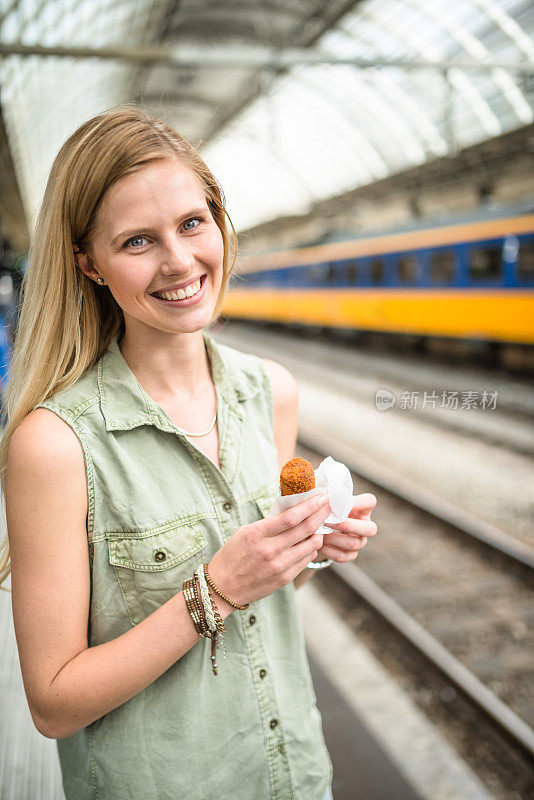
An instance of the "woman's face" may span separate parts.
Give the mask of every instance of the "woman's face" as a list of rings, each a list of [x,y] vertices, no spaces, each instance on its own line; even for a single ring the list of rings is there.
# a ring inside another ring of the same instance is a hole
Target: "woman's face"
[[[92,256],[95,269],[108,285],[113,296],[123,310],[127,326],[142,324],[170,333],[192,332],[201,329],[211,322],[222,281],[223,245],[222,235],[210,213],[201,183],[192,170],[176,159],[170,158],[155,162],[137,172],[122,177],[107,191],[97,212],[96,228],[92,243]],[[159,299],[153,293],[172,291],[174,299]]]

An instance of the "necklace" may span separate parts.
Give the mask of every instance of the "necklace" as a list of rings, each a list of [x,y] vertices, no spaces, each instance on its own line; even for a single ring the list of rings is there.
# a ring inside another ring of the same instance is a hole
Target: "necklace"
[[[217,416],[217,412],[216,412],[207,430],[203,432],[199,433],[195,433],[187,431],[182,428],[179,429],[186,435],[192,437],[200,437],[205,436],[210,433],[214,426],[216,422]]]

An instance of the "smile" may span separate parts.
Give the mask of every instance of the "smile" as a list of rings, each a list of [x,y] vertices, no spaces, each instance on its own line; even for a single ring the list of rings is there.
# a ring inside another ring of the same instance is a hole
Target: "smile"
[[[191,283],[183,289],[176,289],[171,292],[156,292],[150,295],[156,302],[169,309],[176,308],[188,308],[202,302],[207,292],[206,286],[208,281],[208,275],[203,275],[193,283]]]
[[[182,300],[191,297],[200,291],[201,287],[201,277],[198,280],[190,284],[184,289],[179,289],[168,292],[158,292],[154,293],[154,296],[167,300]]]

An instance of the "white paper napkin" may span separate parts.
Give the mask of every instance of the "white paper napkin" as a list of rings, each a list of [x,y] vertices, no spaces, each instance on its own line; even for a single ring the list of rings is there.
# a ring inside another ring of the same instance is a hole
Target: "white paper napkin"
[[[318,468],[314,470],[316,487],[308,492],[278,497],[269,512],[269,516],[273,516],[325,490],[330,496],[330,506],[331,512],[322,526],[318,529],[318,533],[330,533],[331,529],[327,527],[326,523],[339,523],[347,519],[355,501],[353,494],[353,483],[349,469],[343,464],[335,460],[329,456],[322,461]]]

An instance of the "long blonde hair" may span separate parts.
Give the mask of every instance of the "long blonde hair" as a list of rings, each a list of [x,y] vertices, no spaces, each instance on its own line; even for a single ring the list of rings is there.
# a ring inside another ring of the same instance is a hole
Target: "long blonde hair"
[[[5,494],[8,452],[13,433],[22,420],[44,400],[75,383],[104,353],[115,334],[124,330],[124,317],[121,309],[106,286],[99,286],[85,275],[75,262],[72,246],[77,246],[82,253],[89,252],[98,207],[106,191],[122,176],[139,170],[151,162],[174,156],[194,172],[202,184],[210,211],[222,235],[224,248],[222,285],[212,319],[218,317],[237,252],[237,239],[235,230],[226,212],[224,193],[215,178],[194,147],[163,120],[149,115],[137,106],[125,104],[95,117],[81,125],[61,147],[50,172],[30,249],[28,264],[22,283],[20,314],[13,349],[8,386],[2,415],[5,426],[0,443],[0,487]],[[8,536],[0,545],[0,588],[10,572]],[[233,234],[232,240],[226,226],[227,217]]]

